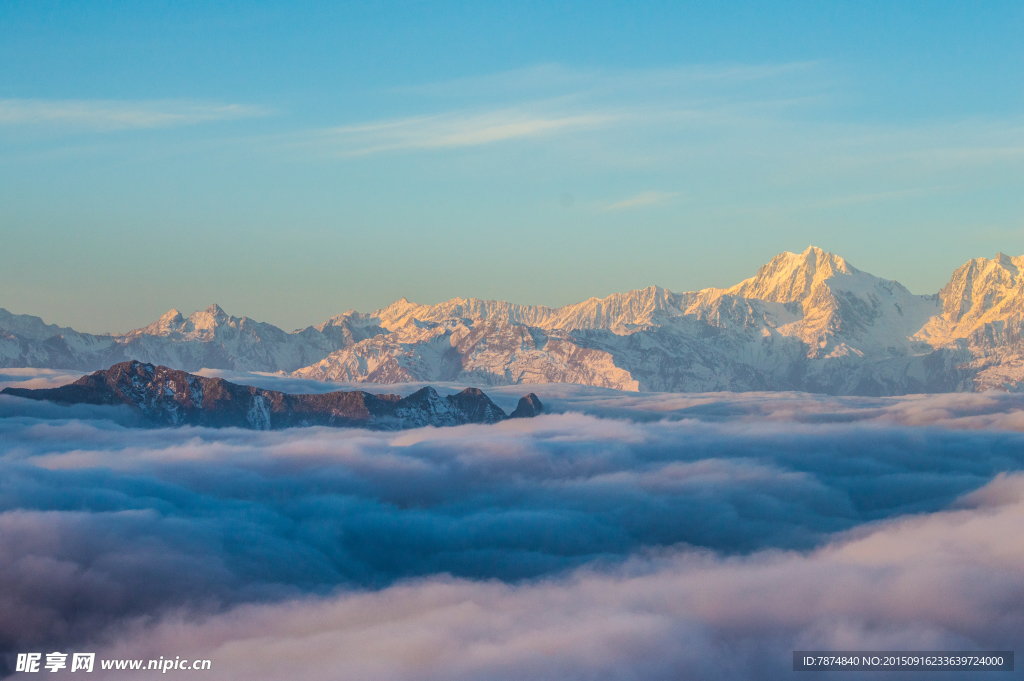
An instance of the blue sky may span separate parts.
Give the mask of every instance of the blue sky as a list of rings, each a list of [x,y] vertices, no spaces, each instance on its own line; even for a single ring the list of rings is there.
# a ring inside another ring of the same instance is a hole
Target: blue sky
[[[295,329],[349,309],[372,310],[402,296],[427,303],[462,295],[554,306],[656,283],[676,291],[734,284],[778,252],[818,245],[879,276],[898,279],[916,293],[934,293],[968,257],[1024,253],[1024,10],[1019,3],[357,3],[2,3],[0,12],[0,307],[89,331],[121,331],[146,324],[173,306],[187,313],[216,301],[231,312]]]

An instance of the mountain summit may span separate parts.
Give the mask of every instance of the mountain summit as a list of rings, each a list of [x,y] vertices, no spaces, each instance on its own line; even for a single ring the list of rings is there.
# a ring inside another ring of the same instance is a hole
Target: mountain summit
[[[727,293],[734,296],[778,303],[801,302],[809,299],[813,301],[825,285],[826,281],[841,275],[854,275],[862,273],[848,265],[844,259],[810,245],[802,254],[785,252],[777,255],[768,263],[760,268],[755,276],[727,289]]]
[[[628,390],[687,391],[799,390],[858,396],[989,389],[1024,390],[1024,257],[975,258],[955,271],[947,285],[935,295],[914,295],[896,281],[885,280],[853,267],[844,258],[810,245],[803,253],[779,253],[749,278],[729,288],[677,293],[655,286],[556,308],[460,297],[434,305],[420,305],[404,298],[370,314],[348,311],[321,324],[288,333],[272,325],[230,315],[216,305],[186,317],[172,309],[151,325],[125,334],[95,336],[44,323],[39,318],[0,311],[0,365],[90,370],[133,359],[189,371],[208,368],[286,373],[325,381],[408,382],[457,381],[479,385],[566,382]]]

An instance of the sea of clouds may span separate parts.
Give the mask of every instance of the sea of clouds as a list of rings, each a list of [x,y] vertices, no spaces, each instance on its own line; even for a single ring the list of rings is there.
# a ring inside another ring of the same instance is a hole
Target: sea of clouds
[[[67,407],[0,396],[0,656],[10,673],[15,652],[88,651],[102,658],[209,657],[214,671],[193,673],[206,679],[773,679],[791,676],[792,650],[1013,650],[1024,635],[1024,396],[1001,393],[845,399],[794,393],[676,395],[625,393],[579,386],[537,385],[548,414],[499,424],[385,433],[350,429],[310,428],[268,432],[206,428],[142,429],[127,408]],[[273,389],[319,393],[339,386],[274,376],[208,373]],[[51,387],[79,374],[2,369],[0,386]],[[507,412],[526,389],[514,386],[486,390]],[[411,392],[412,386],[372,386],[374,392]]]

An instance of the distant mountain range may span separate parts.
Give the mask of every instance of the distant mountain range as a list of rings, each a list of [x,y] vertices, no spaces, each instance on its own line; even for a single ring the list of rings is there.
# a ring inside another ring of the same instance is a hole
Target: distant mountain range
[[[468,388],[455,395],[441,397],[432,387],[425,387],[404,398],[397,395],[377,395],[359,391],[296,395],[235,384],[219,378],[208,378],[161,366],[132,361],[118,364],[57,388],[37,389],[5,388],[0,394],[65,404],[124,405],[134,410],[153,426],[194,425],[216,427],[237,427],[261,430],[317,425],[391,430],[427,426],[449,426],[477,423],[491,424],[510,418],[534,417],[544,408],[537,396],[531,393],[521,398],[515,411],[508,416],[479,389]]]
[[[229,315],[216,305],[185,318],[174,309],[149,326],[124,334],[93,335],[43,323],[40,318],[0,311],[0,366],[91,370],[132,359],[189,371],[205,368],[286,373],[319,380],[387,383],[451,381],[480,385],[563,382],[645,391],[795,390],[853,395],[876,395],[997,389],[1017,391],[1024,385],[1024,344],[1020,338],[1024,311],[1024,257],[975,258],[956,270],[947,285],[935,295],[914,295],[896,281],[884,280],[852,267],[842,258],[812,246],[800,254],[780,253],[752,277],[732,287],[676,294],[656,286],[558,308],[459,298],[436,305],[419,305],[403,299],[371,314],[350,311],[315,326],[288,333],[272,325]]]

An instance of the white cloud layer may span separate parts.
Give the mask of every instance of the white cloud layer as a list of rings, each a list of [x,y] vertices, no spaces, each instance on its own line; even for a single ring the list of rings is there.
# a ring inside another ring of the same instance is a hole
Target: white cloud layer
[[[0,665],[27,650],[97,651],[107,657],[187,656],[214,660],[213,678],[248,679],[777,678],[787,673],[793,648],[951,649],[1020,647],[1024,611],[1024,426],[1024,396],[1003,394],[945,395],[899,398],[835,398],[802,394],[684,395],[622,393],[578,386],[532,385],[555,414],[501,424],[385,433],[323,427],[266,432],[193,428],[148,430],[131,428],[131,413],[99,407],[73,408],[0,397]],[[269,387],[319,390],[337,386],[250,374]],[[0,380],[61,382],[59,372],[6,371]],[[502,406],[523,392],[519,386],[488,390]]]

